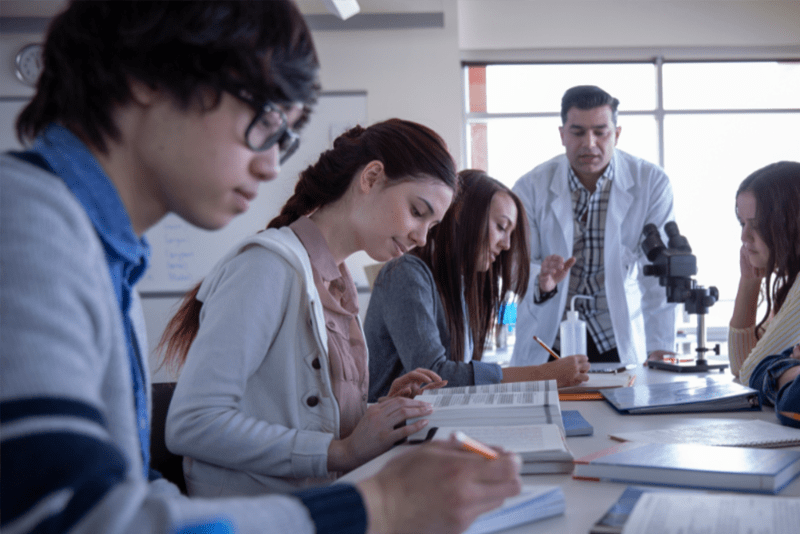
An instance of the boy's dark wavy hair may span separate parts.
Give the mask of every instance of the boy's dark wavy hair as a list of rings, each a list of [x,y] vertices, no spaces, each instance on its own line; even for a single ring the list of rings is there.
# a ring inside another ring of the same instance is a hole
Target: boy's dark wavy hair
[[[166,1],[124,0],[102,1],[75,0],[50,23],[43,51],[44,68],[37,84],[36,94],[17,119],[16,128],[19,139],[26,144],[51,122],[58,122],[70,129],[85,142],[103,152],[107,150],[106,141],[120,138],[112,115],[113,107],[127,103],[131,97],[130,80],[134,79],[170,94],[181,108],[208,102],[209,91],[215,95],[211,108],[216,106],[223,91],[245,91],[258,102],[314,104],[319,90],[318,75],[319,66],[311,34],[300,12],[291,0]]]

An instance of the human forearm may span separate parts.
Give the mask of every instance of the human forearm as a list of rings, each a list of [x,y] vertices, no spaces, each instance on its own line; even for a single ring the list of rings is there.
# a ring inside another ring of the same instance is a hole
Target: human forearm
[[[734,308],[730,323],[731,327],[743,329],[751,327],[755,325],[757,316],[758,301],[761,285],[761,279],[741,278],[739,284],[736,297],[734,303]]]
[[[487,460],[478,455],[460,450],[454,443],[437,441],[420,446],[390,461],[379,473],[356,484],[363,498],[368,520],[368,533],[373,534],[440,534],[456,534],[466,529],[477,516],[499,506],[505,498],[520,493],[519,459],[509,453],[501,453],[497,460]]]
[[[555,379],[559,387],[575,386],[589,379],[587,373],[590,366],[586,355],[574,355],[540,365],[503,368],[503,377],[502,382],[534,381]]]

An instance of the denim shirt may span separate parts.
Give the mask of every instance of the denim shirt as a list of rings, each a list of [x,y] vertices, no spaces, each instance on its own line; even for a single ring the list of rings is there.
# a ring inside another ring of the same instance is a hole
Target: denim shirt
[[[108,266],[123,321],[131,367],[139,436],[145,479],[149,478],[149,453],[150,429],[144,366],[129,314],[135,285],[147,269],[149,254],[149,245],[144,237],[140,238],[135,233],[129,216],[114,185],[86,145],[67,129],[57,124],[50,124],[35,140],[29,151],[41,156],[49,165],[52,172],[60,177],[82,205],[93,225],[103,245]]]

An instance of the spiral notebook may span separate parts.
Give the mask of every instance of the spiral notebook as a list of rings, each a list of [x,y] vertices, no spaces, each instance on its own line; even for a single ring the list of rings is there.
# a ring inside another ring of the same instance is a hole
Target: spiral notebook
[[[616,432],[609,435],[612,439],[623,441],[630,441],[656,443],[693,443],[707,445],[743,447],[768,448],[790,447],[800,445],[800,429],[787,427],[777,424],[759,420],[721,419],[719,420],[703,420],[695,424],[659,429],[631,432]]]

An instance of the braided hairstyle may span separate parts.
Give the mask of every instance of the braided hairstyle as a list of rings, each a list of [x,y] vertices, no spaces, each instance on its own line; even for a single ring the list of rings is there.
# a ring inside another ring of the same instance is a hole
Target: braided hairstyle
[[[361,168],[375,160],[383,162],[385,175],[389,184],[415,180],[439,180],[455,191],[458,183],[455,163],[442,138],[432,130],[415,122],[393,118],[367,127],[355,126],[336,138],[332,148],[322,153],[317,161],[301,172],[293,194],[283,206],[278,216],[270,221],[267,228],[278,228],[289,225],[300,217],[335,202],[344,196]],[[199,317],[202,303],[196,298],[200,287],[199,283],[184,298],[178,311],[168,324],[157,348],[165,353],[163,363],[173,370],[178,370],[184,363],[190,347],[199,329]]]
[[[335,202],[345,194],[358,170],[370,162],[377,160],[383,162],[385,175],[390,183],[433,176],[455,190],[457,181],[454,163],[444,142],[439,135],[421,124],[394,118],[366,127],[356,126],[342,134],[335,140],[332,148],[322,153],[318,161],[301,172],[293,194],[284,205],[279,214],[268,224],[268,228],[278,228],[289,224],[321,207]]]

